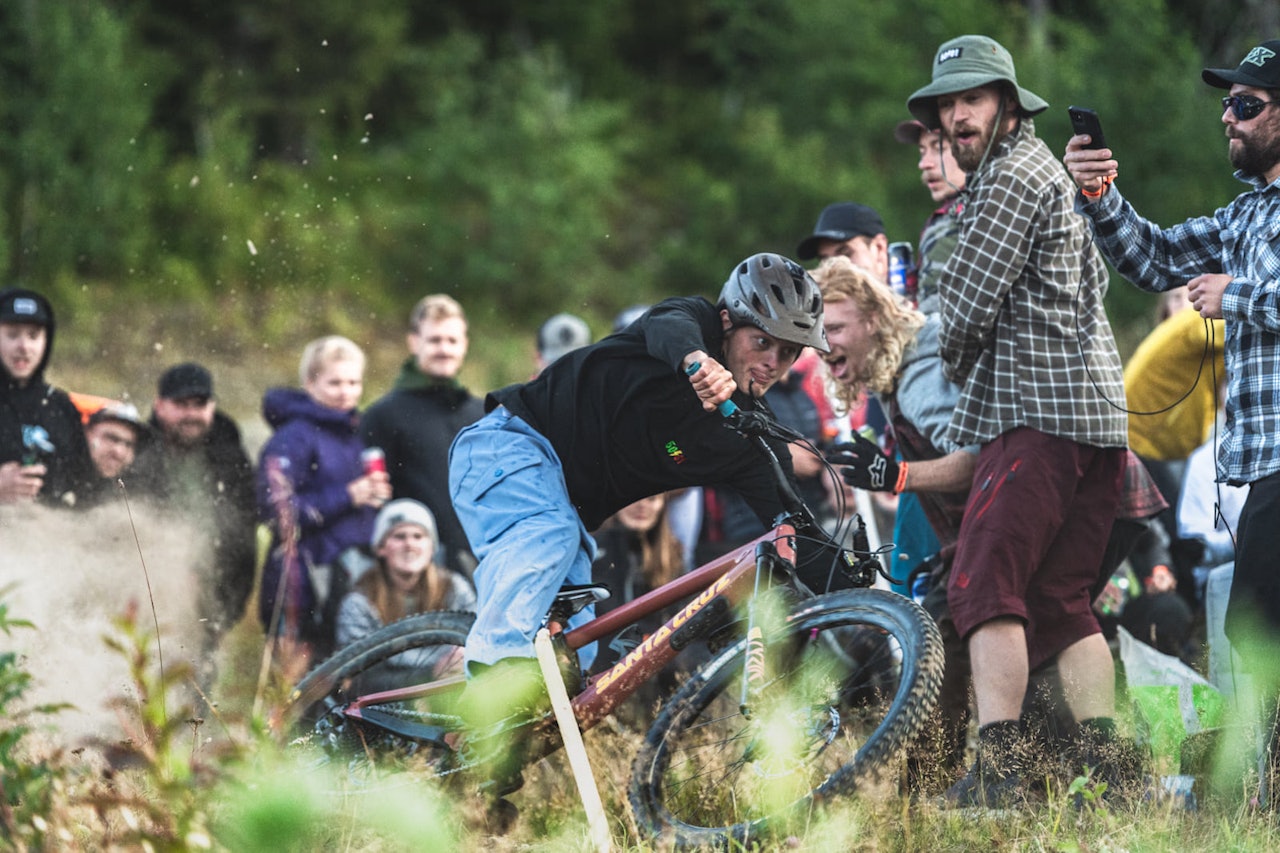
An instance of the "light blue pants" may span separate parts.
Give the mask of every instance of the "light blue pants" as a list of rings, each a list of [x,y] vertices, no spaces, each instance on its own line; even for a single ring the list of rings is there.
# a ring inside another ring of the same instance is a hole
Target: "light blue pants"
[[[501,406],[457,435],[449,452],[449,488],[454,507],[479,563],[474,573],[478,597],[476,621],[466,641],[465,659],[472,674],[472,663],[491,664],[508,657],[534,658],[533,637],[541,626],[557,591],[564,583],[589,584],[596,545],[570,501],[560,461],[546,438]],[[593,662],[596,650],[594,643],[578,652],[584,670]],[[590,606],[570,620],[570,626],[580,625],[594,616]]]

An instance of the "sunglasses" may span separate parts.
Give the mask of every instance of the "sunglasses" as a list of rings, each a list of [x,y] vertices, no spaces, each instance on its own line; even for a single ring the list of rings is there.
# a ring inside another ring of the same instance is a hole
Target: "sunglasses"
[[[1275,101],[1265,101],[1250,95],[1230,95],[1222,98],[1222,105],[1224,110],[1231,110],[1238,121],[1248,121],[1259,115],[1266,106],[1279,103]]]

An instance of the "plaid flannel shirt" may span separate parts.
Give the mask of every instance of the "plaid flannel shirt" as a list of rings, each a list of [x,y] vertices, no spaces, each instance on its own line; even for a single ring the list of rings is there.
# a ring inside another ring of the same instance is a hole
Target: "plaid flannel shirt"
[[[1105,255],[1125,278],[1147,291],[1163,292],[1202,274],[1224,273],[1233,277],[1223,295],[1222,312],[1225,323],[1224,348],[1228,382],[1225,423],[1217,459],[1218,480],[1238,484],[1250,483],[1280,470],[1280,350],[1280,180],[1269,184],[1236,172],[1236,177],[1252,186],[1224,208],[1164,230],[1138,215],[1114,185],[1098,201],[1086,204],[1080,195],[1076,207],[1093,220],[1097,243]]]
[[[1035,137],[1033,123],[1024,118],[1019,129],[995,145],[986,163],[969,180],[962,209],[959,242],[940,278],[942,352],[946,376],[964,389],[951,422],[950,438],[963,445],[986,442],[1021,425],[1091,446],[1124,447],[1127,441],[1121,362],[1103,305],[1108,278],[1104,263],[1092,243],[1088,222],[1073,210],[1074,184],[1045,144]]]

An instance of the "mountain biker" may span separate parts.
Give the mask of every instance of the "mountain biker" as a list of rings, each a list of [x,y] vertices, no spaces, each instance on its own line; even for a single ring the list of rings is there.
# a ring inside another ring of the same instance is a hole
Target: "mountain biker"
[[[478,591],[477,618],[465,644],[469,682],[460,711],[473,733],[499,721],[514,707],[528,706],[544,694],[533,658],[533,637],[563,583],[589,584],[595,548],[590,532],[616,511],[640,498],[682,487],[725,484],[741,492],[766,528],[783,508],[773,478],[745,438],[725,427],[715,407],[730,397],[742,409],[765,408],[760,398],[786,371],[806,345],[826,352],[821,296],[813,279],[794,260],[761,252],[734,266],[715,305],[700,297],[667,298],[621,331],[564,355],[533,380],[494,391],[486,399],[487,417],[459,432],[450,451],[450,495],[479,562],[474,576]],[[789,477],[792,467],[783,442],[771,442]],[[595,647],[585,648],[580,663],[589,667]],[[813,570],[810,585],[824,587],[827,581]],[[571,621],[574,626],[590,618],[589,608]]]

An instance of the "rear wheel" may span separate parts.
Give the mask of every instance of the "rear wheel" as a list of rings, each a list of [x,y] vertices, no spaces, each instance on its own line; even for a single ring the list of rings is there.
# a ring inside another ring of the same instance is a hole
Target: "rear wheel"
[[[702,667],[672,696],[650,730],[634,766],[629,798],[641,829],[681,846],[748,844],[770,829],[802,815],[811,805],[880,777],[925,727],[937,703],[943,665],[943,649],[936,625],[914,601],[886,591],[860,589],[826,594],[803,602],[786,615],[778,629],[766,631],[764,683],[749,692],[747,713],[740,707],[747,640],[739,641]]]
[[[317,746],[329,757],[360,762],[382,759],[396,761],[408,757],[430,757],[431,741],[395,733],[386,727],[364,725],[342,713],[342,709],[358,696],[424,683],[462,673],[462,651],[475,614],[443,611],[417,614],[392,623],[338,651],[309,672],[296,686],[274,726],[296,743]],[[376,703],[368,712],[419,726],[454,726],[457,720],[451,713],[456,691],[421,700]]]

